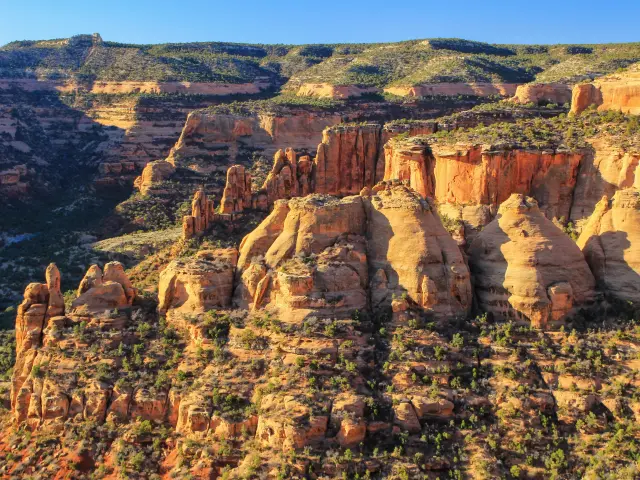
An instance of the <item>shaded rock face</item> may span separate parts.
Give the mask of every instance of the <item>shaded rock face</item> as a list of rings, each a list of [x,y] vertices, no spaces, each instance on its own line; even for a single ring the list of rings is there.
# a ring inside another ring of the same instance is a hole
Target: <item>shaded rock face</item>
[[[215,216],[214,204],[213,200],[208,198],[204,191],[198,190],[194,195],[192,203],[191,215],[184,216],[182,225],[183,231],[183,239],[187,240],[196,236],[203,234],[209,227]]]
[[[217,249],[210,251],[200,251],[196,258],[172,261],[160,274],[158,295],[159,299],[159,312],[166,313],[170,311],[174,314],[193,314],[202,313],[215,308],[229,307],[232,295],[234,271],[237,263],[237,249]]]
[[[590,216],[599,200],[604,196],[613,197],[616,191],[633,187],[640,188],[640,153],[628,151],[622,147],[614,145],[607,138],[595,138],[590,141],[594,151],[584,155],[580,168],[575,188],[572,206],[569,218],[573,221],[581,220]]]
[[[577,85],[573,87],[571,113],[580,113],[592,105],[596,106],[598,110],[616,110],[631,114],[640,114],[640,66],[635,65],[625,71],[600,78],[591,83]]]
[[[597,205],[593,213],[584,227],[577,243],[582,250],[600,288],[607,294],[624,301],[635,302],[640,301],[640,192],[634,188],[617,191],[610,201],[605,195]]]
[[[391,182],[384,182],[374,187],[372,196],[366,199],[368,221],[367,248],[371,279],[370,293],[372,308],[390,305],[394,296],[406,296],[414,304],[433,313],[439,318],[464,314],[471,308],[472,294],[468,269],[456,243],[442,225],[432,205],[409,187]]]
[[[400,134],[415,135],[433,133],[436,127],[435,122],[425,121],[415,121],[404,124],[390,124],[383,126],[375,123],[360,125],[341,125],[326,129],[323,133],[322,142],[318,145],[317,154],[314,160],[314,183],[316,193],[335,195],[350,195],[359,193],[363,187],[372,187],[385,176],[385,156],[387,151],[384,147],[388,140]]]
[[[500,206],[497,217],[482,230],[473,241],[469,249],[469,259],[477,300],[481,310],[491,313],[501,319],[509,319],[540,328],[561,324],[566,317],[572,313],[573,308],[593,300],[595,281],[579,248],[571,239],[542,214],[535,199],[518,194],[514,194]]]
[[[572,90],[570,86],[562,83],[533,83],[529,84],[519,85],[513,98],[516,101],[521,104],[526,104],[531,103],[538,104],[542,102],[549,103],[555,103],[561,105],[571,102],[572,94]]]
[[[362,199],[357,196],[341,199],[318,195],[311,195],[306,197],[277,201],[271,215],[253,232],[244,239],[241,245],[238,273],[239,279],[233,302],[242,308],[256,308],[268,304],[290,320],[299,320],[312,311],[327,315],[337,312],[343,312],[366,308],[367,304],[366,297],[367,274],[364,238],[366,221]]]
[[[176,166],[182,166],[205,172],[221,168],[223,172],[232,164],[236,162],[246,149],[261,149],[265,155],[272,155],[279,149],[289,147],[299,150],[310,150],[315,149],[324,129],[342,121],[342,116],[338,114],[311,112],[300,110],[281,115],[268,113],[247,115],[212,114],[197,111],[189,114],[178,141],[172,149],[167,160]],[[203,157],[225,157],[221,161],[209,162],[202,164],[197,159]]]
[[[362,196],[350,196],[340,200],[315,194],[301,199],[276,202],[273,213],[241,243],[234,303],[241,308],[258,308],[269,305],[294,322],[310,314],[327,316],[369,308],[369,297],[374,307],[391,306],[392,296],[405,294],[418,307],[432,311],[438,317],[466,312],[472,303],[469,273],[457,245],[442,226],[426,201],[409,188],[400,184],[382,184],[374,188],[374,195],[364,191]]]
[[[28,391],[20,393],[23,385],[30,375],[35,360],[38,353],[38,349],[42,344],[43,331],[51,319],[64,315],[64,301],[60,288],[60,274],[55,264],[50,264],[46,270],[46,284],[32,283],[26,287],[22,303],[18,306],[16,322],[16,361],[13,372],[11,388],[11,407],[16,411],[19,419],[26,419],[26,410],[30,396]],[[18,398],[21,394],[22,398],[22,406],[17,406]]]
[[[275,201],[281,199],[288,199],[299,196],[305,196],[311,193],[313,189],[312,169],[313,165],[309,156],[302,156],[299,158],[293,149],[287,147],[286,151],[278,150],[274,156],[274,161],[272,169],[265,180],[262,188],[266,194],[268,206],[272,206]]]
[[[243,210],[252,206],[251,174],[241,165],[234,165],[227,170],[226,183],[221,201],[221,211],[226,214],[242,212]]]
[[[53,263],[46,270],[46,284],[33,283],[26,288],[24,300],[19,307],[16,322],[16,363],[13,372],[11,390],[11,404],[14,420],[18,423],[26,422],[29,427],[34,429],[42,425],[54,424],[59,425],[68,417],[79,415],[86,419],[100,422],[104,421],[112,388],[96,380],[78,391],[77,361],[56,358],[51,348],[69,340],[63,338],[62,329],[84,322],[88,325],[95,325],[102,328],[123,329],[127,315],[106,315],[105,310],[130,307],[136,294],[120,262],[111,262],[105,265],[104,273],[96,264],[89,269],[78,290],[79,297],[72,303],[71,311],[65,315],[64,299],[60,289],[60,273]],[[52,370],[52,376],[41,375],[45,367]]]

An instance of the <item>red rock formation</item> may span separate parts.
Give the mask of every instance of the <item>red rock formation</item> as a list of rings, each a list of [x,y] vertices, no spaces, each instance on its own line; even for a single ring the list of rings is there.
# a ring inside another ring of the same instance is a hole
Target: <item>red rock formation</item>
[[[419,97],[440,95],[447,96],[467,95],[478,96],[491,96],[495,95],[510,96],[514,95],[518,84],[500,83],[440,83],[438,84],[427,84],[411,86],[406,86],[388,87],[384,89],[385,92],[400,96]]]
[[[414,192],[402,185],[383,184],[375,187],[373,196],[353,196],[340,199],[318,195],[276,202],[273,212],[258,228],[244,239],[241,245],[234,303],[242,308],[260,308],[265,306],[278,311],[279,318],[297,322],[309,314],[320,316],[338,315],[367,308],[369,295],[376,306],[390,305],[394,295],[406,294],[416,307],[432,311],[438,318],[448,315],[462,314],[472,305],[468,270],[456,244],[433,214],[431,207]]]
[[[387,160],[384,179],[396,178],[408,181],[411,186],[424,196],[433,196],[439,204],[463,205],[463,216],[475,217],[477,222],[483,222],[494,214],[496,207],[515,192],[535,197],[547,218],[569,218],[571,210],[574,190],[583,153],[518,150],[493,150],[488,145],[451,145],[425,142],[418,138],[391,140],[385,147]],[[476,206],[487,207],[489,215],[477,211]]]
[[[467,314],[472,302],[472,294],[468,269],[456,243],[442,225],[432,205],[409,187],[392,182],[384,182],[374,186],[372,197],[366,197],[368,223],[367,250],[371,281],[370,290],[372,308],[391,305],[394,296],[405,296],[411,303],[431,312],[438,318]]]
[[[640,192],[634,188],[617,191],[611,201],[605,196],[600,201],[584,227],[577,243],[582,250],[599,286],[605,293],[621,300],[635,303],[640,302]]]
[[[206,194],[201,190],[197,190],[192,201],[192,208],[191,215],[185,216],[183,218],[183,239],[186,240],[202,234],[208,229],[215,216],[214,202],[206,196]]]
[[[476,236],[469,249],[469,258],[478,304],[483,311],[489,312],[501,319],[509,319],[543,329],[563,323],[564,319],[574,311],[574,307],[581,306],[593,299],[595,282],[582,253],[576,244],[550,220],[543,215],[534,199],[520,194],[514,194],[499,207],[497,217]]]
[[[228,307],[231,302],[233,287],[233,279],[238,257],[237,249],[218,249],[211,251],[201,251],[196,258],[188,260],[174,260],[161,272],[158,289],[159,303],[159,311],[163,313],[171,312],[172,314],[201,313],[216,308]]]
[[[572,96],[572,91],[569,85],[558,83],[531,83],[529,84],[519,85],[516,90],[513,100],[521,104],[535,103],[536,105],[542,102],[555,103],[561,105],[571,102]]]
[[[579,174],[575,188],[570,217],[571,221],[577,221],[589,217],[593,211],[596,204],[603,196],[613,197],[616,191],[633,187],[640,188],[640,153],[628,150],[623,147],[614,144],[606,137],[597,137],[589,140],[594,150],[585,154],[581,162]]]
[[[632,114],[640,114],[640,64],[637,64],[622,72],[609,75],[598,79],[591,83],[579,84],[574,87],[572,94],[572,103],[571,112],[576,114],[583,111],[593,104],[599,110],[616,110]]]
[[[148,163],[143,170],[141,175],[135,179],[134,185],[143,195],[147,195],[150,193],[162,193],[158,189],[157,184],[160,184],[171,177],[175,171],[175,167],[169,162],[162,160]]]
[[[221,202],[221,212],[226,214],[242,212],[245,208],[251,208],[252,202],[251,174],[245,170],[244,166],[238,165],[234,165],[228,169],[227,173],[226,182]]]
[[[380,89],[375,87],[359,87],[354,85],[342,86],[333,85],[325,83],[305,83],[299,87],[296,94],[299,96],[307,96],[323,98],[341,99],[356,98],[368,93],[376,93],[380,92]]]
[[[38,350],[42,343],[43,331],[51,320],[64,314],[64,301],[60,288],[60,274],[55,264],[50,264],[46,271],[46,283],[42,284],[34,283],[29,284],[25,290],[24,299],[18,308],[16,322],[16,361],[13,372],[11,388],[11,406],[14,411],[16,420],[20,422],[26,419],[32,392],[31,384],[23,389],[23,386],[31,374],[32,369],[38,355]]]
[[[136,291],[124,270],[123,265],[119,262],[110,262],[105,265],[103,274],[98,266],[94,265],[90,267],[82,281],[78,290],[79,295],[72,303],[71,316],[86,317],[90,319],[98,319],[105,311],[122,309],[131,306],[136,296]],[[122,326],[123,317],[119,317],[113,326]],[[100,319],[110,324],[110,319]]]

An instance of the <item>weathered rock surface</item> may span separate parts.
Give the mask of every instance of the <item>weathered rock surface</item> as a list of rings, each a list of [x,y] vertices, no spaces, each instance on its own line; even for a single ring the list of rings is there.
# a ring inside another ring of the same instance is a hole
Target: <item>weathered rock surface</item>
[[[164,160],[158,160],[153,162],[148,163],[144,168],[141,175],[134,180],[134,185],[143,195],[147,195],[152,192],[159,193],[158,184],[160,184],[171,177],[175,171],[175,167],[170,163]]]
[[[72,302],[71,315],[90,317],[96,316],[109,310],[118,310],[131,306],[136,295],[136,291],[124,270],[124,266],[119,262],[110,262],[105,265],[103,274],[97,265],[91,266],[82,281],[78,290],[79,296]]]
[[[446,96],[468,95],[479,96],[490,96],[494,95],[509,96],[514,96],[518,84],[502,83],[446,83],[426,84],[411,86],[406,86],[388,87],[384,89],[385,92],[400,96],[419,97],[439,95]]]
[[[375,187],[373,196],[353,196],[340,199],[317,195],[276,202],[273,212],[258,228],[242,241],[238,266],[238,283],[233,300],[240,308],[257,308],[267,305],[293,321],[312,313],[323,316],[365,309],[368,305],[368,289],[375,308],[390,304],[394,295],[407,295],[415,305],[434,312],[438,317],[465,313],[471,305],[471,290],[468,271],[457,245],[442,226],[428,203],[404,185],[381,184]]]
[[[335,195],[345,195],[358,194],[363,187],[371,187],[383,179],[385,171],[385,160],[386,150],[384,146],[388,140],[402,133],[406,135],[417,135],[431,133],[435,131],[436,126],[434,122],[426,121],[412,121],[412,122],[382,125],[375,123],[370,123],[362,125],[338,125],[324,130],[322,140],[317,149],[317,154],[314,160],[314,183],[316,193]]]
[[[252,206],[252,198],[251,175],[242,165],[234,165],[227,170],[226,183],[221,201],[221,212],[227,214],[242,212],[243,210]]]
[[[396,178],[409,181],[409,185],[425,197],[430,196],[441,204],[463,205],[467,210],[484,205],[492,212],[514,192],[534,197],[548,218],[569,218],[571,210],[574,190],[583,153],[517,150],[493,150],[489,145],[450,145],[424,142],[418,138],[405,140],[391,141],[385,146],[387,161],[385,172],[385,180]]]
[[[166,313],[170,311],[174,314],[188,314],[201,313],[216,308],[226,307],[230,305],[232,295],[234,271],[237,263],[237,249],[217,249],[210,251],[201,251],[196,258],[185,260],[174,260],[161,272],[158,291],[159,301],[159,312]]]
[[[296,152],[292,148],[287,148],[286,151],[278,150],[274,156],[274,164],[266,179],[262,188],[266,193],[268,206],[272,206],[275,201],[281,199],[288,199],[299,196],[305,196],[312,192],[313,187],[312,170],[313,165],[309,156],[303,156],[298,159]]]
[[[184,216],[182,226],[183,230],[183,234],[182,238],[186,240],[202,234],[207,231],[215,216],[214,201],[208,198],[204,191],[197,190],[192,201],[191,215]]]
[[[612,140],[606,137],[597,137],[590,140],[594,152],[585,153],[582,159],[573,197],[573,201],[569,218],[574,222],[589,217],[600,199],[604,196],[612,198],[616,191],[632,187],[640,188],[640,153],[636,151],[631,151],[621,146],[614,144]]]
[[[244,239],[241,245],[238,275],[240,279],[234,298],[236,304],[242,308],[257,307],[268,304],[290,319],[299,319],[311,311],[326,315],[366,308],[366,295],[367,275],[364,237],[366,225],[366,219],[362,199],[357,196],[341,199],[317,195],[277,201],[271,215],[251,234]]]
[[[634,188],[617,191],[610,201],[605,195],[597,205],[593,213],[584,227],[577,243],[582,250],[599,286],[605,293],[621,300],[635,303],[640,301],[640,192]]]
[[[478,303],[481,309],[503,319],[510,319],[539,328],[546,328],[560,323],[577,307],[594,299],[595,280],[578,246],[552,222],[543,215],[534,199],[520,194],[514,194],[500,206],[497,217],[473,240],[469,249],[469,259]]]
[[[592,105],[596,106],[598,110],[616,110],[632,114],[640,114],[640,65],[637,64],[622,72],[609,75],[597,79],[591,83],[578,84],[573,88],[571,113],[580,113]]]
[[[549,103],[555,103],[561,105],[571,102],[572,92],[570,85],[559,83],[531,83],[529,84],[519,85],[513,98],[516,101],[521,104],[526,104],[531,103],[538,104],[542,102]]]
[[[421,308],[430,311],[438,318],[465,314],[472,305],[472,293],[468,269],[456,243],[442,225],[432,205],[409,187],[391,182],[383,182],[374,187],[372,196],[366,198],[368,223],[367,250],[371,281],[370,292],[372,307],[390,306],[394,296],[407,296],[410,301]]]

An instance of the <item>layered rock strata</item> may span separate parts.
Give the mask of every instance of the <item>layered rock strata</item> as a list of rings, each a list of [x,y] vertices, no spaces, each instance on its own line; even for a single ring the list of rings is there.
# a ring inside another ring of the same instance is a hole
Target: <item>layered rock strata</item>
[[[584,227],[577,243],[582,250],[600,288],[607,294],[626,302],[640,302],[640,192],[634,188],[617,191],[611,200],[605,196],[600,201]]]
[[[579,113],[594,105],[598,110],[616,110],[635,115],[640,114],[640,65],[636,64],[624,71],[599,78],[593,82],[575,85],[572,94],[572,113]]]
[[[572,90],[569,85],[560,83],[531,83],[531,84],[518,85],[513,100],[521,104],[527,104],[532,103],[536,104],[545,103],[554,103],[561,105],[571,102],[572,96]]]
[[[50,264],[46,271],[46,284],[32,283],[26,288],[23,301],[19,307],[16,322],[16,362],[13,372],[11,386],[11,405],[15,422],[26,422],[31,429],[46,424],[60,425],[67,417],[79,415],[88,420],[105,421],[111,388],[101,382],[93,380],[79,388],[78,366],[76,360],[60,361],[53,355],[59,347],[63,350],[81,340],[65,338],[64,332],[75,326],[79,332],[88,326],[94,326],[100,329],[122,331],[128,318],[126,313],[121,310],[130,308],[136,293],[120,262],[111,262],[105,265],[104,273],[96,264],[89,269],[78,290],[78,297],[73,302],[70,311],[65,314],[65,303],[60,288],[60,274],[55,264]],[[46,368],[51,374],[43,375]]]
[[[234,302],[238,307],[258,309],[265,306],[278,310],[280,316],[296,321],[308,315],[330,316],[368,308],[370,304],[376,307],[390,306],[395,295],[406,297],[412,304],[441,318],[466,312],[471,304],[471,291],[468,271],[457,245],[443,228],[428,202],[402,184],[383,183],[375,187],[373,193],[366,189],[361,196],[349,196],[339,200],[333,197],[317,195],[276,202],[273,211],[258,228],[244,239],[241,245]]]
[[[514,193],[500,207],[496,218],[479,233],[469,247],[469,261],[478,304],[481,310],[488,312],[503,320],[512,320],[539,328],[545,328],[561,324],[574,312],[574,308],[586,304],[594,299],[595,280],[578,246],[550,220],[546,218],[533,198]]]

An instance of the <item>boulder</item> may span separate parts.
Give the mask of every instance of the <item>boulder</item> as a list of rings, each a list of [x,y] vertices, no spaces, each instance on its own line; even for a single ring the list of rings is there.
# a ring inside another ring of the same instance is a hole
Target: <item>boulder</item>
[[[167,161],[163,160],[158,160],[153,162],[149,162],[144,168],[141,175],[135,179],[134,186],[139,190],[142,195],[147,195],[151,193],[161,193],[158,189],[158,184],[159,184],[168,179],[175,173],[175,169],[174,165]]]

